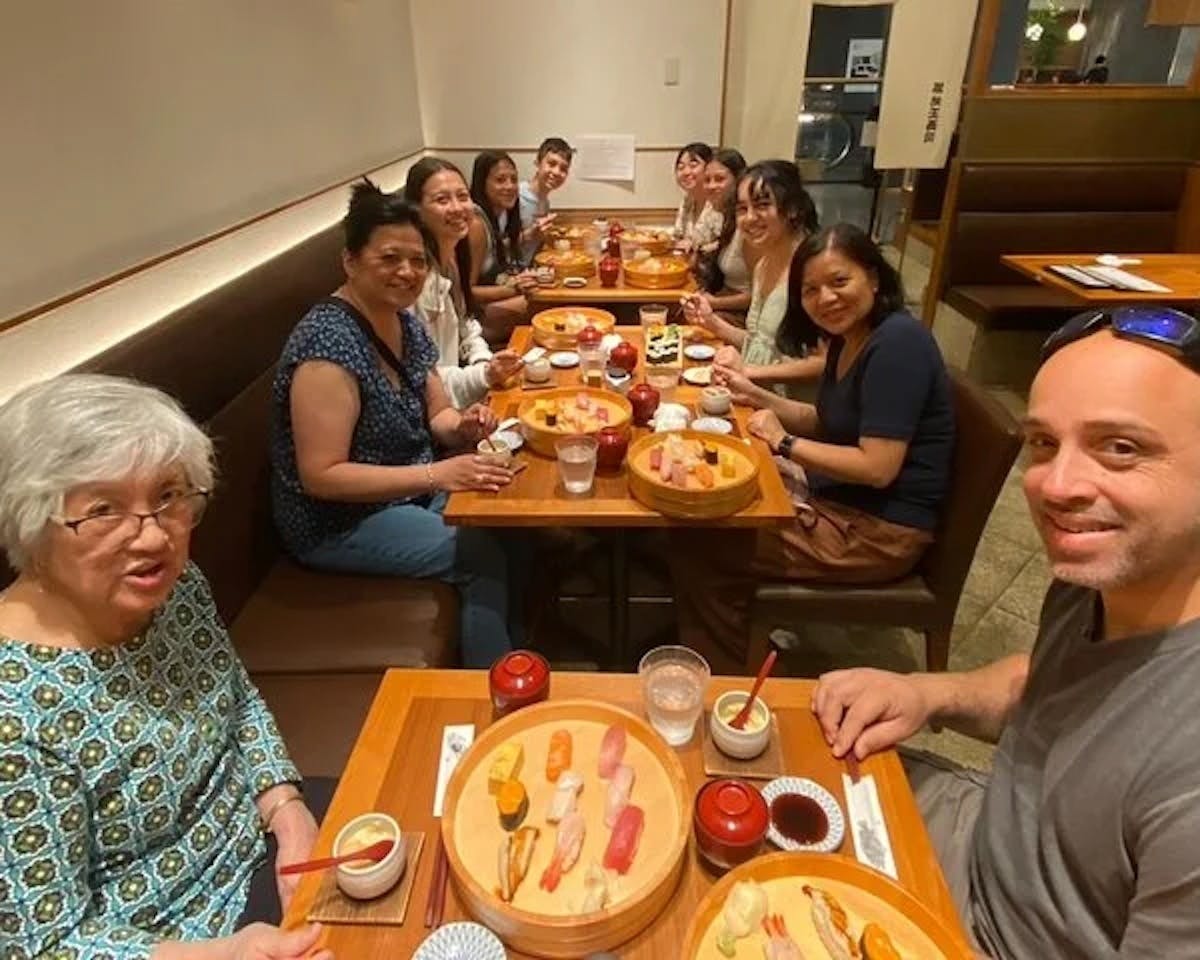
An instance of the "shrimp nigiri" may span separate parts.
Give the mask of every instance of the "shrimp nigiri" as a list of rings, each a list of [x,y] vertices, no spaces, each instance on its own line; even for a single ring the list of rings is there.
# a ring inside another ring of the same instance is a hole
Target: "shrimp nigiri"
[[[583,788],[584,782],[582,775],[572,770],[566,770],[559,777],[546,814],[546,820],[551,823],[558,823],[575,810],[578,795]]]
[[[626,731],[622,725],[611,725],[606,731],[602,740],[599,754],[598,769],[599,776],[603,779],[611,778],[617,767],[622,763],[626,746]]]
[[[559,824],[554,854],[540,880],[540,886],[551,893],[556,889],[564,873],[569,872],[578,860],[586,833],[586,822],[584,816],[577,811],[569,814]]]
[[[548,781],[556,782],[561,774],[571,766],[573,743],[571,733],[563,728],[553,732],[550,739],[546,765],[546,776]]]
[[[783,917],[777,913],[763,918],[762,924],[768,936],[768,942],[764,946],[764,954],[765,960],[806,960],[795,940],[788,933]]]
[[[621,812],[629,803],[635,779],[635,772],[629,765],[621,764],[616,769],[609,783],[605,803],[604,820],[606,826],[612,828],[616,822]]]

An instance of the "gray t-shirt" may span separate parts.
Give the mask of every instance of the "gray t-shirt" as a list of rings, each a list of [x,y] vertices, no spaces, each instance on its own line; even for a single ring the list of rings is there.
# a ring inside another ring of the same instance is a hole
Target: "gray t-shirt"
[[[1102,607],[1095,591],[1055,583],[1047,594],[1026,690],[1000,742],[975,835],[970,867],[972,924],[980,944],[995,958],[1107,959],[1200,957],[1200,700],[1200,619],[1162,633],[1102,642]]]

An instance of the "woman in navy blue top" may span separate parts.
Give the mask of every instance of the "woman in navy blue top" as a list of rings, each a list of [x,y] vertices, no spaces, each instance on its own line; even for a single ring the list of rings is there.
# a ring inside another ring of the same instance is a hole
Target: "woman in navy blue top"
[[[336,571],[440,579],[457,585],[461,598],[461,647],[466,666],[484,667],[509,648],[507,562],[503,546],[485,530],[447,526],[441,518],[447,491],[500,489],[512,475],[471,452],[436,460],[434,449],[471,447],[495,427],[495,418],[484,405],[456,412],[437,371],[438,351],[420,321],[410,311],[428,275],[427,241],[418,211],[396,196],[384,194],[368,181],[355,186],[345,221],[344,284],[308,312],[288,338],[273,383],[272,490],[274,520],[288,552],[304,565]]]
[[[673,552],[682,641],[712,654],[725,669],[744,668],[750,593],[761,579],[855,583],[886,582],[910,573],[931,541],[948,485],[955,426],[950,382],[930,330],[905,310],[900,278],[865,232],[846,223],[821,230],[795,252],[790,275],[802,278],[790,299],[780,338],[813,343],[818,332],[829,344],[814,406],[755,389],[742,372],[726,369],[722,376],[737,398],[756,397],[763,407],[750,417],[749,430],[768,444],[777,457],[801,468],[807,479],[808,495],[793,523],[749,535],[725,534],[715,546],[710,532],[683,536]]]

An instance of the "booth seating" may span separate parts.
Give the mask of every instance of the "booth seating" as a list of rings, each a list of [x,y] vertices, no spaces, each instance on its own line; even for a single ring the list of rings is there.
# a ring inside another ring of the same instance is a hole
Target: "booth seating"
[[[1050,331],[1083,307],[1082,301],[1064,292],[1035,283],[1001,262],[1002,254],[1101,253],[1161,253],[1175,250],[1177,215],[1188,169],[1182,164],[991,164],[967,163],[962,166],[957,203],[949,233],[943,299],[950,306],[986,329]]]
[[[952,629],[960,596],[983,530],[1023,441],[1020,429],[1012,415],[986,391],[957,370],[951,369],[956,421],[956,439],[951,470],[951,482],[934,541],[912,575],[895,582],[860,586],[760,582],[752,606],[751,639],[747,655],[747,670],[754,671],[770,649],[770,634],[777,628],[791,629],[799,624],[815,622],[883,626],[907,626],[923,630],[926,638],[926,670],[947,670]]]
[[[250,673],[274,711],[294,757],[305,775],[339,775],[385,668],[452,666],[457,656],[457,596],[452,587],[434,581],[333,575],[302,569],[281,555],[270,516],[268,446],[271,385],[275,365],[288,334],[310,305],[341,283],[341,229],[336,224],[176,311],[157,324],[87,362],[85,370],[133,377],[171,393],[209,432],[216,442],[218,477],[209,510],[193,538],[192,555],[209,580],[221,614]]]

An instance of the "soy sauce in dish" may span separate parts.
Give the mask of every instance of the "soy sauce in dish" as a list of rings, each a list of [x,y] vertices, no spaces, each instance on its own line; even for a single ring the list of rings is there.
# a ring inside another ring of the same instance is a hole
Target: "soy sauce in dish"
[[[819,803],[810,797],[799,794],[787,793],[775,798],[770,805],[771,820],[783,836],[799,844],[808,845],[819,843],[826,837],[829,827],[827,816]]]

